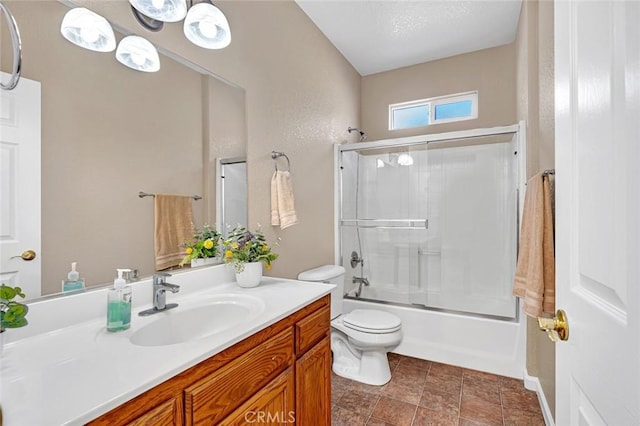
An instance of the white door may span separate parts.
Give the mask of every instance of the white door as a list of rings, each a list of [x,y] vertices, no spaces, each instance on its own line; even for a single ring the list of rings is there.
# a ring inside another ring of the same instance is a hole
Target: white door
[[[556,203],[557,307],[566,311],[569,324],[569,340],[556,343],[556,424],[561,425],[640,425],[640,1],[555,1]]]
[[[29,299],[41,296],[41,179],[40,141],[41,137],[40,82],[21,78],[16,88],[10,91],[0,90],[0,282],[13,286],[20,286]],[[23,260],[19,255],[28,250],[33,250],[36,255],[35,259],[28,261]],[[0,77],[3,81],[7,81],[8,75],[3,73]]]

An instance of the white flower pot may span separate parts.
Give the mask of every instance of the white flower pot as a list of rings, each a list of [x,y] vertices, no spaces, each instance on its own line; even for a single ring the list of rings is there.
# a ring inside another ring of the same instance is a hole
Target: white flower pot
[[[220,259],[216,257],[212,257],[214,258],[195,258],[191,260],[191,266],[192,268],[210,265],[220,264]]]
[[[240,287],[255,287],[259,285],[261,281],[262,277],[262,262],[251,262],[244,264],[244,270],[241,272],[236,272],[236,281]]]

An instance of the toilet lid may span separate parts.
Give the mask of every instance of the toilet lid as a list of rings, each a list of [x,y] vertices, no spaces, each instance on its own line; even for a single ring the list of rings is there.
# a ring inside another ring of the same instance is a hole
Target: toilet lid
[[[396,331],[401,328],[401,321],[399,317],[390,313],[378,310],[362,309],[357,309],[342,316],[343,324],[347,327],[363,332],[378,333],[388,333]]]

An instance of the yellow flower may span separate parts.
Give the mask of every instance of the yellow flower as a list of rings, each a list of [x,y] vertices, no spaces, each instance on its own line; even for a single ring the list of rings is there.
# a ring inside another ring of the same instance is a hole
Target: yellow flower
[[[267,252],[268,250],[268,246],[265,244],[262,245],[262,250],[263,252]]]
[[[213,246],[214,245],[212,240],[210,239],[209,239],[204,242],[204,247],[207,249],[211,249]]]
[[[185,249],[187,255],[188,255],[192,254],[193,250],[193,248],[189,247],[187,247],[186,250]]]
[[[266,264],[265,268],[268,270],[272,269],[271,268],[271,264]]]
[[[233,254],[231,250],[227,250],[225,253],[225,257],[227,258],[231,258],[233,255]]]
[[[234,249],[237,249],[239,247],[238,243],[234,243],[236,242],[232,243],[231,247]]]

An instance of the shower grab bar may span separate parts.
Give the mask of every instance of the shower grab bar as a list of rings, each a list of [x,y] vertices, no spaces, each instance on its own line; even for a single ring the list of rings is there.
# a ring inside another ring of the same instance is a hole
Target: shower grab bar
[[[343,219],[339,222],[341,226],[364,228],[389,229],[428,229],[428,219]]]
[[[13,57],[13,64],[12,73],[9,81],[6,85],[0,82],[0,88],[4,90],[11,90],[16,87],[20,78],[21,71],[22,51],[20,35],[17,24],[13,15],[5,5],[0,1],[0,11],[4,13],[12,41]]]

